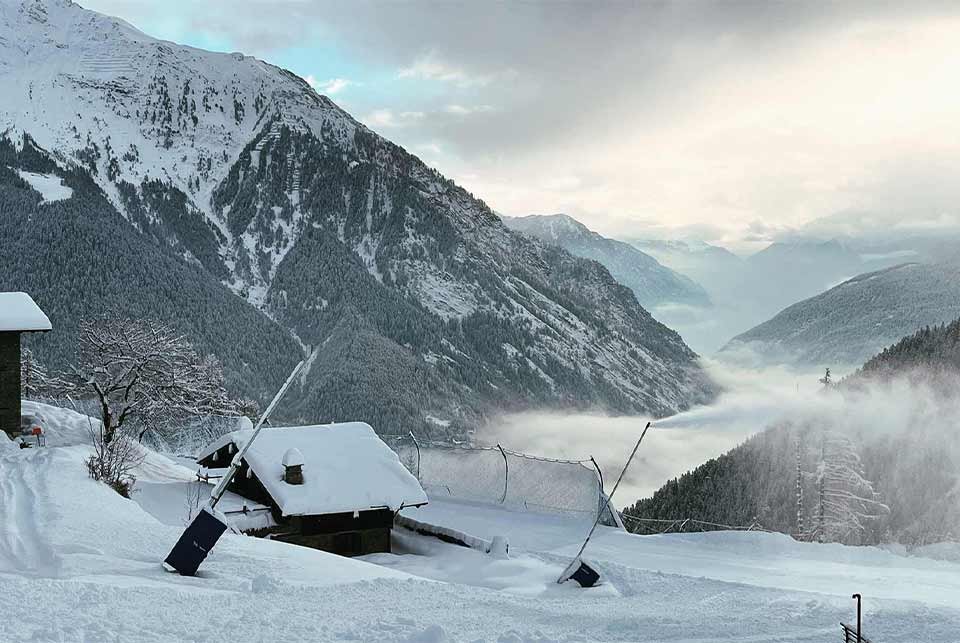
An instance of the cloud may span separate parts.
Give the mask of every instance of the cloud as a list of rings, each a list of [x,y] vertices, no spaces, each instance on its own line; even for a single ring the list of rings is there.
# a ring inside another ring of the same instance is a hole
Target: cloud
[[[426,113],[417,111],[407,111],[396,113],[393,110],[384,108],[373,111],[360,120],[370,127],[375,128],[396,128],[405,127],[425,118]]]
[[[313,75],[309,75],[304,79],[319,93],[331,96],[336,94],[354,83],[348,79],[340,78],[334,78],[324,81],[318,81]]]
[[[729,3],[358,3],[246,0],[169,5],[90,0],[86,4],[129,19],[145,30],[197,44],[223,43],[296,70],[293,59],[320,78],[351,78],[350,106],[358,115],[391,111],[381,119],[397,143],[410,147],[436,140],[445,150],[439,169],[506,214],[567,210],[602,233],[629,237],[649,219],[669,228],[714,227],[713,239],[761,244],[833,212],[892,210],[905,222],[956,213],[960,197],[960,89],[954,77],[960,62],[960,5],[932,0],[904,3],[879,3],[860,0],[832,4],[745,2]],[[582,183],[576,193],[550,185],[552,176],[577,176]],[[317,59],[341,61],[321,76]],[[428,115],[399,126],[401,112]]]
[[[798,228],[782,231],[776,238],[784,240],[805,240],[856,239],[867,242],[884,243],[913,240],[923,238],[940,240],[951,237],[960,238],[960,205],[951,211],[944,211],[932,206],[928,209],[918,208],[915,203],[900,203],[892,208],[888,205],[869,210],[849,210],[816,219]]]
[[[449,104],[444,107],[444,111],[450,114],[462,116],[466,116],[478,113],[493,112],[493,107],[489,105],[484,105],[466,106],[458,104]]]
[[[402,79],[415,79],[453,83],[462,88],[473,87],[483,87],[493,81],[494,75],[490,74],[484,75],[472,75],[462,69],[440,60],[435,52],[418,57],[411,65],[399,69],[397,76]]]
[[[667,481],[727,451],[772,423],[804,406],[819,389],[818,373],[796,372],[781,368],[760,370],[742,369],[716,362],[705,362],[711,375],[728,389],[713,405],[701,407],[663,420],[644,417],[613,417],[595,413],[530,412],[503,416],[493,421],[479,440],[492,444],[501,443],[505,448],[541,456],[572,459],[583,459],[593,456],[600,466],[606,481],[615,480],[647,421],[654,420],[654,427],[648,434],[615,499],[615,505],[621,507],[653,492]]]

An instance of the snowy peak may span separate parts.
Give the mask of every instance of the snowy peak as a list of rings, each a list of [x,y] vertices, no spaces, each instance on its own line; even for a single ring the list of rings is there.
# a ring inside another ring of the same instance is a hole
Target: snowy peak
[[[276,132],[281,123],[322,136],[348,141],[357,123],[296,76],[249,56],[208,52],[153,39],[120,20],[85,10],[72,2],[53,1],[0,4],[0,80],[7,93],[0,107],[0,130],[16,142],[28,134],[41,149],[54,151],[62,163],[77,163],[87,168],[118,210],[141,228],[161,222],[163,215],[152,208],[138,208],[135,202],[144,200],[143,183],[157,182],[178,192],[184,215],[198,219],[218,237],[208,250],[229,266],[240,260],[237,242],[222,215],[211,208],[211,195],[248,144],[257,134]]]
[[[684,304],[702,307],[711,305],[709,297],[704,289],[691,279],[660,264],[656,259],[625,242],[607,238],[591,230],[575,219],[565,214],[533,215],[516,218],[504,217],[504,222],[511,228],[539,239],[543,242],[559,246],[577,256],[597,261],[607,268],[616,279],[632,289],[641,305],[650,308],[666,304]]]

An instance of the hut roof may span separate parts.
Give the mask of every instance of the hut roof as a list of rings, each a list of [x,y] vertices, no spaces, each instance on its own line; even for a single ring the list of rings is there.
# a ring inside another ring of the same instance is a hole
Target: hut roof
[[[49,319],[28,294],[21,292],[1,292],[0,297],[0,332],[9,332],[48,331],[53,329]]]
[[[401,464],[398,457],[376,434],[368,424],[360,422],[310,426],[264,428],[245,455],[245,460],[285,516],[337,513],[385,507],[395,511],[404,506],[426,504],[427,498],[417,479]],[[284,481],[284,458],[290,449],[297,449],[302,456],[304,485],[291,485]],[[241,448],[253,434],[252,429],[228,433],[207,446],[196,459],[200,462],[231,442]]]

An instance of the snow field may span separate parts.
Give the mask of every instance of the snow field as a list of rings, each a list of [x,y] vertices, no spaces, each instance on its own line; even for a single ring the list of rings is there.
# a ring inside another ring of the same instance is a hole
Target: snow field
[[[507,536],[511,543],[510,559],[501,559],[397,529],[393,553],[349,559],[278,542],[225,534],[194,579],[161,572],[159,562],[181,533],[172,504],[182,507],[192,471],[160,455],[150,452],[134,502],[87,478],[83,463],[90,447],[69,443],[78,423],[75,414],[46,410],[51,448],[0,451],[0,581],[15,617],[0,619],[1,641],[262,641],[266,640],[355,641],[826,641],[838,639],[839,621],[853,618],[852,591],[862,591],[866,598],[865,624],[874,641],[960,641],[960,564],[901,556],[877,549],[795,543],[790,538],[767,534],[723,533],[639,537],[603,527],[586,552],[602,572],[606,585],[589,591],[554,582],[590,526],[585,521],[559,516],[543,516],[444,500],[408,513],[417,520],[444,524],[479,537]],[[138,505],[169,512],[159,521]]]
[[[35,190],[41,194],[44,203],[48,203],[72,198],[73,190],[62,182],[61,178],[55,175],[43,174],[18,170],[18,175],[30,185]]]

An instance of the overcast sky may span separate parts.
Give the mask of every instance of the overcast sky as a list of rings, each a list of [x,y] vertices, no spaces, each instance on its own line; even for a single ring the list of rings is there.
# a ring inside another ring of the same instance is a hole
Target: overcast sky
[[[601,232],[623,237],[692,235],[741,247],[764,242],[814,219],[845,211],[874,212],[888,220],[924,227],[957,226],[960,167],[960,3],[904,2],[625,2],[591,3],[327,2],[267,0],[85,0],[84,6],[123,18],[153,36],[219,51],[241,51],[293,70],[377,132],[409,149],[506,215],[567,212]]]

